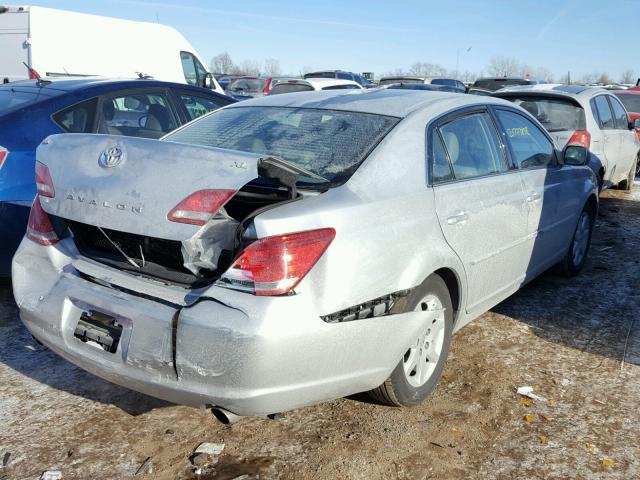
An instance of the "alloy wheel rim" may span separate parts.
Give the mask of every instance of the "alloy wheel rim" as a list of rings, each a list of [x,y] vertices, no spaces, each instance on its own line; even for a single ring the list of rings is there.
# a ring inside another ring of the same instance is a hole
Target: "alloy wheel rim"
[[[590,226],[590,219],[587,212],[583,212],[579,220],[574,237],[572,259],[575,266],[580,265],[586,253],[588,242]]]
[[[434,315],[423,328],[422,332],[411,347],[406,352],[403,358],[403,370],[406,378],[411,386],[418,388],[424,385],[431,377],[437,365],[443,349],[445,332],[445,316],[441,301],[435,295],[429,295],[420,301],[414,311],[421,311],[430,317]]]

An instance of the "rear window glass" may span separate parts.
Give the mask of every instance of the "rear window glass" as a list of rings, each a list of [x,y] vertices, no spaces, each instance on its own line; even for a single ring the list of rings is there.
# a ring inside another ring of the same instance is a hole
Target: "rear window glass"
[[[622,102],[628,112],[640,113],[640,95],[626,94],[616,94],[617,98]]]
[[[533,97],[521,97],[517,98],[509,97],[509,99],[526,110],[540,122],[548,132],[586,130],[584,109],[578,105],[570,101],[561,99]]]
[[[43,94],[38,90],[35,89],[31,91],[27,90],[21,90],[7,87],[0,89],[0,113],[4,113],[17,108],[24,107],[43,99],[51,98],[51,95]]]
[[[431,84],[438,85],[444,85],[456,87],[457,86],[457,82],[455,80],[451,79],[433,79],[432,81],[431,79]]]
[[[357,85],[349,84],[344,84],[340,85],[335,85],[324,87],[323,86],[322,90],[330,90],[351,89],[359,89],[361,88]]]
[[[418,79],[395,77],[396,78],[392,78],[384,79],[380,80],[379,85],[384,85],[400,83],[412,83],[423,84],[425,80]]]
[[[260,79],[237,79],[229,84],[227,90],[234,92],[244,92],[257,93],[262,92],[266,84],[266,80]]]
[[[371,114],[320,109],[273,107],[237,107],[218,111],[206,116],[167,136],[163,140],[236,150],[279,157],[323,177],[333,184],[344,183],[378,143],[398,122],[398,118]]]
[[[308,84],[304,83],[281,83],[279,82],[272,88],[269,94],[271,95],[276,94],[290,93],[306,91],[311,91],[314,89]]]
[[[507,86],[528,85],[533,82],[531,82],[525,79],[488,79],[484,80],[479,80],[473,83],[473,87],[482,88],[494,91],[498,90]]]
[[[336,72],[335,72],[329,71],[331,72],[318,72],[308,73],[304,75],[304,78],[336,78]]]

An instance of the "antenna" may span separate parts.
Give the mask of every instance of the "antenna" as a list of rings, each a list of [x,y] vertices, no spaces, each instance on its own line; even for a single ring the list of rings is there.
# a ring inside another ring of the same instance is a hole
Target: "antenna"
[[[25,67],[27,68],[29,73],[30,79],[39,79],[41,78],[37,71],[25,62],[22,62]]]

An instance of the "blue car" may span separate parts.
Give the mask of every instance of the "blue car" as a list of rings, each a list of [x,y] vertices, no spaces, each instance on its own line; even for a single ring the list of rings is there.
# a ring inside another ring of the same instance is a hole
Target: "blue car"
[[[97,78],[53,78],[17,82],[0,85],[0,277],[10,277],[11,260],[25,232],[31,203],[36,193],[34,169],[36,148],[47,135],[59,133],[99,133],[150,138],[158,138],[204,113],[234,102],[231,98],[200,87],[145,79],[131,80],[113,80]]]

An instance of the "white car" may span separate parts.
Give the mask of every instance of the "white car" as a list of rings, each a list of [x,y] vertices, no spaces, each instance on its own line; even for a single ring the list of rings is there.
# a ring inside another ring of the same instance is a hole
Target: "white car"
[[[616,96],[603,88],[574,85],[561,85],[546,84],[542,85],[508,87],[500,90],[492,95],[514,102],[529,112],[544,126],[554,139],[560,150],[567,145],[580,145],[590,150],[590,165],[598,177],[600,190],[615,186],[630,191],[636,172],[636,163],[640,153],[640,146],[626,109]]]
[[[309,78],[307,79],[287,79],[279,80],[271,90],[270,95],[286,93],[303,92],[301,91],[339,90],[348,89],[361,90],[364,88],[355,81],[350,80],[327,78]]]

